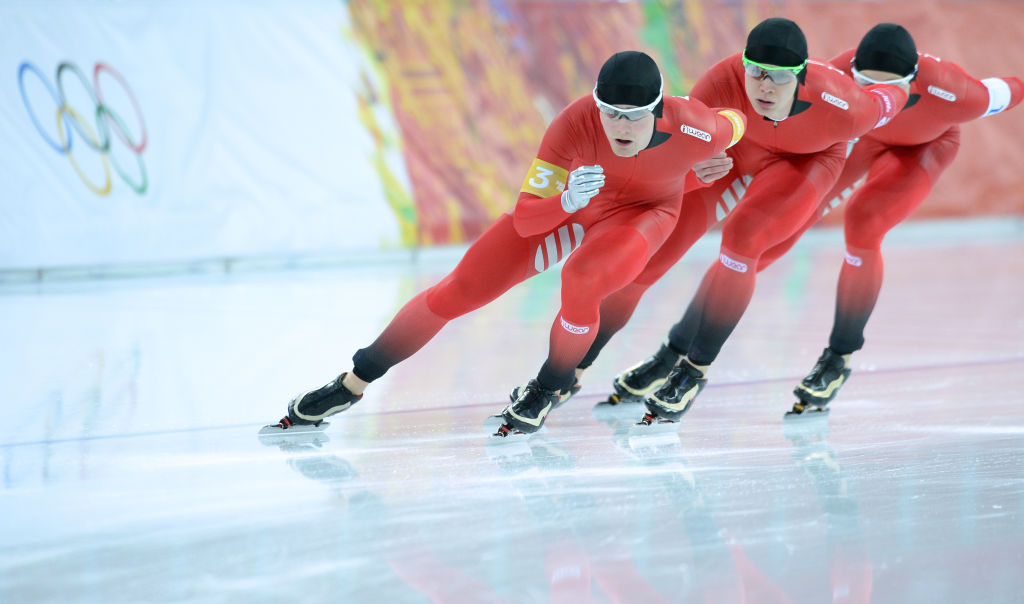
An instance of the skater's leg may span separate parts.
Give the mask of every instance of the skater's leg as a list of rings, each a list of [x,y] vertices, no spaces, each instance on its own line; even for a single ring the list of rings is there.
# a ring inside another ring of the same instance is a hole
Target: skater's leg
[[[828,193],[821,199],[815,212],[797,232],[782,242],[771,247],[762,254],[758,262],[757,271],[760,272],[772,264],[791,249],[805,232],[831,211],[837,208],[852,195],[858,182],[863,180],[875,158],[887,149],[885,145],[869,139],[862,139],[854,145],[844,164],[839,178]]]
[[[281,422],[283,429],[293,424],[319,424],[326,417],[345,410],[360,400],[367,385],[382,376],[390,367],[407,358],[424,346],[449,320],[478,308],[493,300],[517,283],[536,272],[529,252],[538,243],[532,238],[522,238],[513,229],[511,216],[505,215],[480,236],[470,247],[455,269],[436,285],[420,293],[402,307],[386,328],[371,345],[356,352],[353,358],[353,369],[339,376],[324,386],[295,398],[289,403],[288,414]]]
[[[736,196],[742,196],[742,189],[737,193],[738,183],[748,182],[747,176],[728,180],[722,179],[709,188],[691,192],[684,196],[681,214],[670,236],[651,258],[636,279],[604,300],[600,310],[600,325],[595,340],[579,365],[585,369],[592,364],[611,337],[625,326],[635,310],[643,294],[678,262],[699,238],[733,207],[723,200],[727,197],[735,202]],[[664,342],[655,354],[618,374],[612,384],[614,392],[601,405],[614,406],[624,402],[639,402],[647,394],[661,385],[682,354]]]
[[[696,329],[679,327],[670,332],[670,340],[675,349],[685,348],[691,361],[700,365],[711,365],[745,311],[754,292],[757,262],[764,251],[788,238],[810,217],[816,206],[820,193],[811,181],[806,178],[795,163],[780,160],[758,175],[748,189],[747,196],[724,222],[720,257],[708,271],[691,314],[696,317]],[[692,339],[688,343],[683,337],[692,333]]]
[[[704,304],[712,280],[710,271],[702,279],[697,291],[688,306],[681,320],[670,328],[668,340],[668,346],[682,356],[686,355],[695,336],[702,319]]]
[[[748,187],[744,198],[723,223],[720,259],[708,270],[699,307],[693,311],[700,313],[697,328],[687,349],[689,360],[700,365],[711,365],[746,309],[754,291],[758,261],[765,251],[789,238],[812,216],[823,193],[831,188],[840,174],[846,149],[836,146],[836,150],[804,158],[777,160],[758,173]],[[687,345],[682,341],[672,341],[674,347]]]
[[[706,383],[706,369],[713,362],[745,311],[752,297],[756,280],[756,269],[761,253],[791,236],[813,214],[822,191],[838,176],[839,164],[822,157],[824,165],[808,166],[806,161],[777,161],[756,176],[748,188],[746,197],[724,222],[720,257],[708,271],[685,317],[670,330],[669,339],[673,348],[687,351],[686,356],[667,378],[666,382],[647,398],[648,415],[674,421],[687,411]],[[808,172],[815,172],[819,178],[809,179]]]
[[[579,364],[593,341],[599,322],[601,301],[611,293],[622,288],[639,274],[652,254],[670,233],[678,215],[673,211],[637,208],[596,225],[566,262],[562,270],[561,307],[550,331],[549,355],[537,375],[502,413],[505,423],[497,434],[504,435],[513,429],[523,432],[534,432],[541,427],[547,415],[559,403],[559,393],[572,387]]]
[[[585,242],[566,262],[562,270],[561,308],[550,332],[550,352],[537,377],[542,386],[562,389],[572,384],[576,369],[594,340],[599,323],[601,301],[611,293],[621,289],[639,273],[649,252],[648,242],[639,231],[628,225],[623,225]]]
[[[839,354],[848,354],[860,349],[864,344],[863,331],[876,303],[882,285],[883,269],[881,246],[885,235],[917,209],[930,192],[934,183],[942,172],[953,160],[959,146],[959,130],[957,129],[927,145],[904,149],[896,148],[882,155],[875,163],[864,186],[850,200],[844,217],[847,251],[838,282],[835,320],[830,339],[830,347]]]
[[[819,410],[835,398],[851,372],[851,355],[864,345],[864,330],[878,299],[883,279],[882,241],[887,233],[906,218],[924,201],[938,177],[954,158],[959,146],[959,129],[953,128],[937,140],[921,146],[890,149],[877,156],[865,182],[850,198],[844,217],[845,223],[846,253],[838,281],[834,323],[827,347],[811,371],[794,390],[797,401],[789,415],[800,415],[808,409]]]
[[[521,238],[513,229],[511,216],[505,215],[480,236],[469,248],[455,269],[437,284],[422,292],[405,305],[372,344],[356,352],[353,358],[353,373],[366,382],[374,382],[393,366],[417,352],[451,320],[483,306],[492,301],[516,284],[537,272],[530,261],[535,238]]]
[[[728,189],[728,183],[722,180],[712,188],[694,191],[685,195],[679,218],[671,234],[657,250],[634,280],[608,296],[602,303],[600,309],[600,326],[592,344],[579,365],[587,369],[594,361],[613,336],[627,324],[644,293],[673,267],[685,254],[718,220],[715,209],[720,206],[722,191]]]
[[[651,356],[618,374],[613,381],[614,392],[602,405],[613,406],[623,403],[639,402],[663,385],[672,371],[684,358],[698,326],[701,312],[699,303],[703,296],[709,278],[705,277],[694,298],[691,302],[682,320],[672,327],[669,339]]]

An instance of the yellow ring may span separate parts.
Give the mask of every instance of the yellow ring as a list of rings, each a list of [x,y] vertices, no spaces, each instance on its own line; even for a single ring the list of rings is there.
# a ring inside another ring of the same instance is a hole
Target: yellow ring
[[[60,143],[75,171],[88,188],[98,195],[107,195],[111,191],[112,181],[109,160],[105,153],[100,153],[103,163],[105,177],[106,181],[104,187],[100,188],[89,181],[75,161],[70,149],[68,138],[63,124],[62,113],[65,113],[78,122],[87,134],[92,137],[94,144],[99,145],[97,133],[84,122],[79,114],[71,108],[64,105],[57,109],[57,122]]]

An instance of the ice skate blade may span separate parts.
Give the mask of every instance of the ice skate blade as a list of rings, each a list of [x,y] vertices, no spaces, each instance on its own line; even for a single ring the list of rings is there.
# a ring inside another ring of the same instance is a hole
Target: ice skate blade
[[[604,421],[635,417],[638,410],[638,405],[642,403],[642,399],[631,400],[631,399],[620,398],[617,402],[611,402],[611,396],[609,400],[603,401],[596,404],[593,408],[592,413],[593,417],[599,421]]]
[[[491,435],[486,438],[489,440],[494,440],[498,441],[507,440],[526,440],[532,434],[537,434],[537,432],[532,432],[528,433],[518,430],[507,424],[503,420],[501,426]]]
[[[494,436],[505,423],[504,417],[500,414],[487,417],[483,422],[483,427],[489,436]],[[532,433],[526,434],[513,428],[511,433],[504,438],[507,438],[515,434],[529,436],[533,434],[542,433],[547,430],[546,426],[541,426],[538,430]]]
[[[268,444],[273,444],[279,442],[298,442],[303,441],[312,442],[316,440],[323,442],[329,441],[329,437],[322,431],[329,426],[330,422],[322,422],[318,425],[293,425],[287,428],[282,428],[279,424],[267,425],[261,428],[258,433],[259,439]]]
[[[495,414],[484,419],[482,426],[489,434],[492,434],[498,430],[498,428],[504,424],[504,419],[502,414]]]
[[[638,422],[630,426],[629,435],[638,434],[636,435],[649,434],[668,433],[677,434],[680,423],[656,418],[650,423]]]
[[[827,416],[829,412],[830,407],[817,407],[813,405],[808,405],[801,410],[797,411],[796,406],[785,414],[784,419],[789,420],[807,419],[822,418]]]

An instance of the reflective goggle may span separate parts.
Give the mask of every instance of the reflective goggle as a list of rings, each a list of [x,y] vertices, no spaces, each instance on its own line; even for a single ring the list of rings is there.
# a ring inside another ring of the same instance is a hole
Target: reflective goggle
[[[798,75],[806,66],[807,60],[797,66],[789,67],[769,66],[751,60],[747,58],[744,51],[742,58],[744,69],[747,75],[756,79],[760,80],[767,76],[774,84],[786,84],[796,80]]]
[[[596,86],[593,91],[593,97],[599,110],[611,119],[616,120],[623,117],[631,121],[637,121],[651,114],[656,106],[661,102],[663,95],[663,78],[659,88],[659,93],[656,99],[651,103],[645,106],[626,109],[619,108],[604,102],[598,98]]]
[[[859,85],[864,86],[875,84],[901,85],[910,83],[916,75],[919,66],[915,65],[913,71],[909,74],[899,78],[887,80],[877,80],[862,74],[861,72],[854,67],[854,60],[851,60],[850,69],[855,80]]]

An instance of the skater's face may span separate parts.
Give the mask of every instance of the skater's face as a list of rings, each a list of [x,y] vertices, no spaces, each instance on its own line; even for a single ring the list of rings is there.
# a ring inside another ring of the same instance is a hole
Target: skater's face
[[[774,71],[781,73],[790,73],[788,68],[764,64],[765,69],[759,69],[756,75],[752,75],[751,70],[745,70],[745,91],[752,106],[756,113],[770,119],[778,121],[786,118],[790,113],[799,81],[796,77],[788,78],[782,83],[777,83],[772,76]]]
[[[637,155],[639,151],[647,147],[653,135],[655,118],[651,111],[645,110],[638,114],[628,115],[620,114],[613,116],[610,111],[600,110],[599,113],[602,126],[614,153],[621,157],[629,157]],[[620,110],[638,109],[635,105],[619,105],[608,106]],[[639,119],[628,119],[636,116],[640,115]]]

